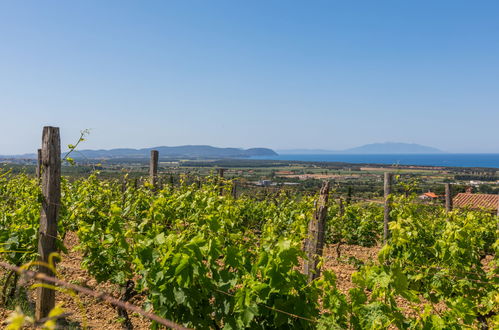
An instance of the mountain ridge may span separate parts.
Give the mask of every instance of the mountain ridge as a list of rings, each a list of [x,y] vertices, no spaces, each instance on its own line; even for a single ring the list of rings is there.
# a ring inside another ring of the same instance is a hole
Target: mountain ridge
[[[277,150],[278,153],[285,154],[425,154],[446,153],[436,148],[418,144],[410,143],[388,142],[382,143],[373,143],[347,149],[341,150],[310,149],[297,149]]]
[[[106,159],[129,158],[149,158],[151,150],[158,150],[160,158],[186,157],[187,158],[246,158],[254,156],[276,156],[277,154],[274,150],[267,148],[251,148],[247,149],[239,148],[223,148],[206,145],[185,145],[181,146],[162,146],[138,149],[130,148],[99,149],[95,150],[88,149],[78,150],[72,153],[71,157],[75,159],[87,158],[88,159]],[[0,158],[36,159],[38,155],[34,154],[29,154],[6,156],[0,156]]]
[[[246,158],[256,156],[276,156],[279,154],[429,154],[446,153],[438,149],[432,147],[411,143],[387,142],[383,143],[373,143],[347,149],[341,150],[309,149],[297,149],[277,150],[277,152],[269,148],[224,148],[207,145],[158,146],[158,147],[136,149],[132,148],[95,149],[89,149],[79,150],[73,153],[72,157],[76,159],[86,158],[91,159],[145,158],[149,158],[151,150],[158,150],[160,158],[203,158],[207,159],[220,158]],[[10,155],[6,156],[0,155],[0,159],[36,159],[38,155],[34,154]]]

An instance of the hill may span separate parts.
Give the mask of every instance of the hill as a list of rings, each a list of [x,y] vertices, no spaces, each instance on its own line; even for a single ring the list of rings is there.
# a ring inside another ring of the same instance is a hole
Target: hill
[[[194,159],[198,158],[203,159],[232,158],[245,158],[255,156],[273,156],[278,155],[273,150],[266,148],[252,148],[248,149],[234,148],[221,148],[205,145],[187,145],[185,146],[172,146],[174,147],[163,146],[151,148],[134,149],[128,148],[121,148],[105,150],[80,150],[72,154],[72,158],[79,159],[83,158],[90,159],[105,159],[128,158],[134,158],[138,159],[149,158],[151,150],[158,150],[160,158],[183,158]],[[23,154],[25,155],[5,156],[0,156],[0,158],[12,158],[35,159],[37,154]]]
[[[99,150],[82,150],[73,156],[78,159],[78,154],[83,154],[85,157],[94,159],[107,158],[142,158],[149,157],[151,150],[158,150],[160,158],[177,158],[181,157],[190,158],[244,158],[254,156],[272,156],[277,155],[273,150],[265,148],[252,148],[248,149],[232,148],[221,148],[205,145],[188,145],[184,146],[175,146],[173,147],[163,146],[151,148],[135,149],[121,149]]]
[[[442,153],[442,151],[435,148],[417,144],[387,142],[385,143],[378,143],[368,144],[350,149],[344,150],[345,153],[358,154],[423,154]]]
[[[286,154],[290,155],[295,154],[311,155],[342,154],[422,154],[443,153],[442,151],[435,148],[417,144],[401,143],[387,142],[385,143],[378,143],[368,144],[357,147],[344,150],[335,150],[313,149],[297,149],[277,150],[281,154]]]

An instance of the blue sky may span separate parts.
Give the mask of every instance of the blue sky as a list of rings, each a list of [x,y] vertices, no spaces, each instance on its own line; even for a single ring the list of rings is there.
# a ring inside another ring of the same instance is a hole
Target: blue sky
[[[0,154],[33,152],[39,146],[43,125],[60,126],[64,144],[72,143],[83,129],[92,129],[84,148],[143,147],[163,145],[206,144],[218,146],[248,147],[342,149],[367,143],[391,141],[426,144],[451,152],[499,152],[499,2],[495,1],[220,1],[14,1],[0,0]]]

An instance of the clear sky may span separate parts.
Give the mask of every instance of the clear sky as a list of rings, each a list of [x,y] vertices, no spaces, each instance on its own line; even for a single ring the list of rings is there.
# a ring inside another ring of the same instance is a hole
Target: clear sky
[[[115,1],[30,1],[0,0],[0,155],[33,152],[40,146],[42,127],[46,125],[60,126],[64,144],[72,143],[83,129],[93,129],[83,148],[148,147],[163,145],[208,144],[218,146],[247,147],[343,149],[367,143],[393,141],[425,144],[452,152],[499,152],[499,0],[366,1],[245,1],[241,0]]]

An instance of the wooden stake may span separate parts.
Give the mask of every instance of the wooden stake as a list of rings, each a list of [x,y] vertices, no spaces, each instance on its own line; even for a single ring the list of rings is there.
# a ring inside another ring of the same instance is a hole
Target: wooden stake
[[[219,178],[222,179],[220,183],[220,188],[219,195],[222,196],[224,191],[223,188],[224,182],[223,184],[224,173],[226,169],[222,168],[219,168],[218,171]]]
[[[392,191],[392,174],[387,172],[385,173],[384,174],[384,227],[383,240],[384,244],[386,244],[388,240],[389,236],[389,229],[388,225],[391,220],[390,218],[391,206],[390,196]]]
[[[346,202],[347,205],[350,205],[351,204],[352,194],[352,188],[349,184],[348,188]]]
[[[124,176],[122,182],[121,186],[122,194],[122,203],[123,207],[124,207],[126,200],[126,192],[128,188],[128,181],[126,176]]]
[[[307,260],[304,261],[304,273],[308,278],[308,282],[312,281],[320,276],[320,268],[318,267],[319,259],[323,254],[323,249],[325,237],[326,225],[327,206],[329,191],[329,182],[325,181],[321,189],[319,197],[313,217],[309,223],[308,230],[308,237],[305,242],[305,251],[307,255]]]
[[[446,212],[451,212],[453,207],[452,202],[452,188],[450,184],[446,182],[445,187],[445,202]]]
[[[156,150],[151,150],[150,163],[149,172],[150,180],[150,184],[154,187],[152,188],[156,188],[157,184],[157,178],[158,164],[159,152]]]
[[[344,215],[344,203],[342,198],[340,196],[339,201],[339,213],[340,217],[343,217]]]
[[[232,189],[232,197],[235,199],[237,199],[237,181],[234,180],[233,182]]]
[[[57,228],[58,217],[61,194],[60,180],[61,170],[61,156],[59,128],[55,127],[43,127],[41,162],[43,170],[41,175],[42,189],[42,204],[39,233],[38,250],[41,262],[49,262],[49,257],[51,253],[56,252]],[[55,305],[55,291],[41,286],[38,290],[38,298],[36,302],[36,308],[35,315],[36,319],[46,318]],[[53,276],[52,272],[49,268],[41,266],[40,272],[49,276]]]
[[[126,191],[128,186],[128,181],[126,177],[127,176],[124,176],[122,181],[121,188],[123,195]]]
[[[41,177],[42,169],[42,149],[38,149],[37,152],[37,161],[36,176],[39,181],[40,181]]]

